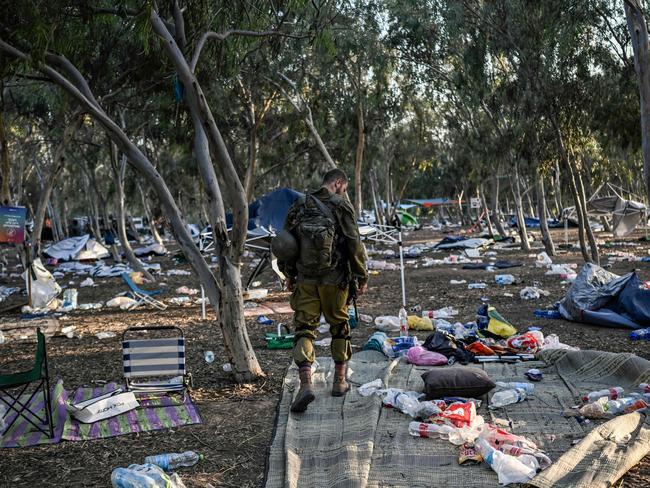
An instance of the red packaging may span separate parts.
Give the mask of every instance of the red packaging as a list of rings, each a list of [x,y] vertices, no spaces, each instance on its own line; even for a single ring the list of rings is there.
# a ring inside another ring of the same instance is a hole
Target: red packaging
[[[445,424],[460,428],[472,424],[476,416],[476,408],[474,403],[470,402],[466,403],[454,403],[450,405],[442,412],[439,414],[433,415],[428,419],[434,423]]]
[[[476,355],[483,356],[489,356],[496,355],[494,350],[493,350],[479,341],[476,341],[466,346],[466,350],[467,350]]]

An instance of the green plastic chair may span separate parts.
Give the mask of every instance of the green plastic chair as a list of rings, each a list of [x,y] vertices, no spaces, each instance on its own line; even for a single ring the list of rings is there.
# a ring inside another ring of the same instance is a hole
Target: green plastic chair
[[[52,413],[45,341],[45,337],[39,329],[37,329],[37,347],[33,366],[31,370],[12,374],[0,375],[0,400],[9,407],[3,418],[7,418],[10,412],[15,412],[16,416],[6,427],[4,432],[8,432],[18,418],[22,417],[37,429],[50,438],[54,437],[53,418]],[[30,404],[40,390],[43,390],[44,400],[42,409],[45,410],[45,418],[37,411],[30,409]],[[30,386],[36,386],[28,400],[24,402],[21,398]]]

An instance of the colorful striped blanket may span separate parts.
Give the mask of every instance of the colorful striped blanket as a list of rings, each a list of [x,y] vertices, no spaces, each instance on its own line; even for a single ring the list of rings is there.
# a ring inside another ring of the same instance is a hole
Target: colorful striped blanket
[[[21,418],[6,432],[0,438],[0,447],[24,447],[45,444],[57,443],[62,440],[81,441],[144,432],[201,423],[199,412],[187,394],[184,399],[180,395],[162,396],[148,398],[138,397],[141,407],[117,416],[90,424],[82,424],[69,415],[65,404],[69,400],[74,404],[114,390],[121,385],[114,382],[95,388],[79,388],[73,394],[65,390],[62,382],[58,381],[52,389],[52,396],[55,433],[53,440],[35,429],[28,422]],[[40,392],[34,397],[31,406],[43,405],[43,396]],[[7,424],[13,419],[14,414],[5,419]]]

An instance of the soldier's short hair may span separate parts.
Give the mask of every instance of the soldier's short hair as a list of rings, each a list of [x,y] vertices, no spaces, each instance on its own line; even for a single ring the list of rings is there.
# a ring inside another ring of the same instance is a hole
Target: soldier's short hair
[[[332,183],[340,179],[346,183],[348,182],[348,178],[345,172],[340,169],[336,168],[327,172],[323,177],[322,185],[324,185]]]

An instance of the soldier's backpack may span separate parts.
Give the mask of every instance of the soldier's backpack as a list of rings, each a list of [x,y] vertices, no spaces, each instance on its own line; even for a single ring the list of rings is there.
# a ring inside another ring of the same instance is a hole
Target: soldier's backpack
[[[299,267],[302,272],[309,275],[317,275],[329,271],[337,262],[336,249],[336,219],[331,210],[315,196],[308,194],[305,199],[299,214],[296,230],[299,240]]]

